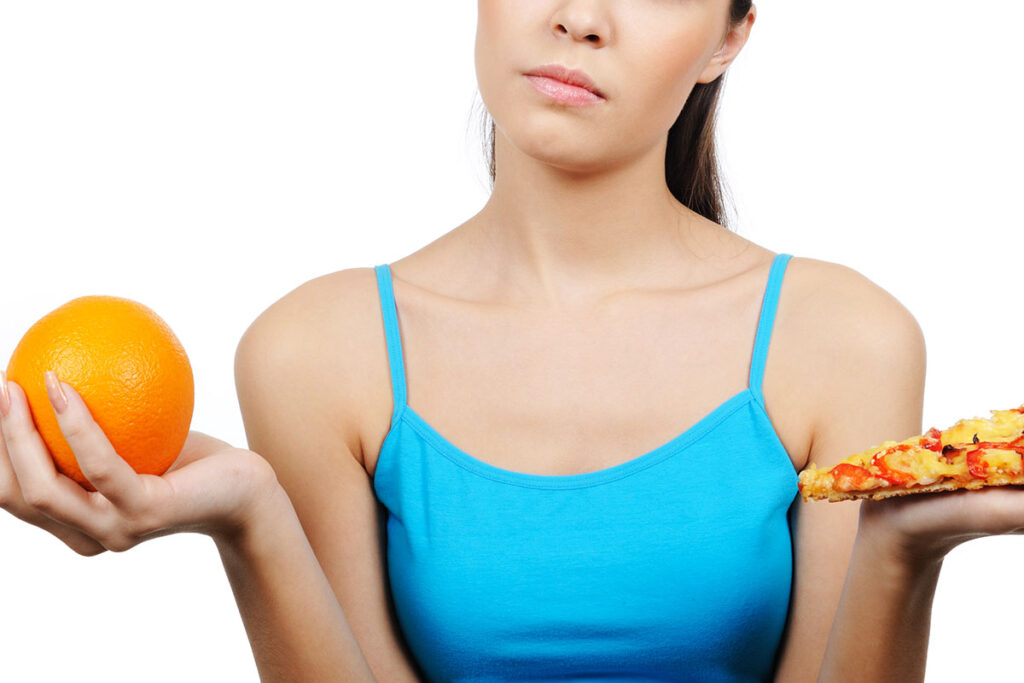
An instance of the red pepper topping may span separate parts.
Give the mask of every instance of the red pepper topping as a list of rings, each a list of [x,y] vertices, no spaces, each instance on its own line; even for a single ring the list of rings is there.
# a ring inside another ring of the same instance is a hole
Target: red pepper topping
[[[914,477],[911,474],[891,468],[886,461],[885,455],[898,451],[908,450],[911,446],[900,444],[875,455],[872,461],[872,465],[876,470],[879,477],[893,484],[902,485],[913,481]]]
[[[934,451],[939,451],[942,449],[941,442],[941,431],[938,429],[933,427],[923,434],[921,446]]]

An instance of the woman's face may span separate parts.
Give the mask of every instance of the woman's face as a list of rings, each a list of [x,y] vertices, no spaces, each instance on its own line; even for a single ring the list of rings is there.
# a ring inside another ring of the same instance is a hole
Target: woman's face
[[[500,135],[525,154],[563,168],[586,172],[624,162],[662,144],[696,82],[709,82],[721,74],[747,38],[745,29],[728,30],[729,0],[478,0],[478,21],[475,49],[476,74],[481,95]],[[540,93],[526,73],[541,65],[554,63],[585,72],[605,98],[588,106],[569,106]]]

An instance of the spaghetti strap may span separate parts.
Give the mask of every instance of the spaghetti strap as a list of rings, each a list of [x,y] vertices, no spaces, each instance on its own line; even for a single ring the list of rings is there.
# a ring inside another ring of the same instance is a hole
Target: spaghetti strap
[[[376,273],[386,339],[393,398],[392,424],[394,424],[400,410],[404,407],[406,400],[406,389],[404,363],[397,314],[397,308],[394,297],[390,269],[388,264],[381,264],[374,267]]]
[[[787,253],[778,253],[774,259],[770,271],[763,299],[751,362],[749,378],[749,386],[757,402],[764,408],[764,398],[762,392],[762,385],[764,369],[783,277],[788,262],[792,255]]]

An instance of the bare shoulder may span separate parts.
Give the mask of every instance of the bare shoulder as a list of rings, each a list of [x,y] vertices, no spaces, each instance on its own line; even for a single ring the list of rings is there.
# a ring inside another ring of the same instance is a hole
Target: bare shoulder
[[[325,421],[342,433],[351,452],[362,463],[363,438],[367,425],[382,413],[377,403],[390,397],[387,369],[381,350],[386,347],[383,330],[376,275],[372,267],[359,267],[336,271],[304,282],[267,307],[250,325],[241,338],[236,355],[236,383],[238,359],[244,354],[260,359],[265,368],[277,368],[284,376],[275,379],[298,388],[305,397],[311,409],[321,408]],[[239,383],[240,398],[245,388]]]
[[[793,257],[786,276],[789,289],[785,309],[780,304],[780,332],[793,338],[792,348],[800,349],[800,362],[788,364],[788,370],[799,374],[800,386],[808,387],[808,413],[813,419],[813,453],[831,459],[857,444],[848,442],[838,451],[828,450],[828,434],[837,434],[836,423],[852,423],[854,416],[868,414],[867,404],[886,407],[895,417],[889,425],[875,421],[881,431],[872,430],[861,433],[861,440],[904,438],[917,432],[900,435],[914,420],[913,414],[920,410],[920,394],[923,389],[926,361],[925,338],[916,318],[894,295],[855,269],[841,264],[816,259]],[[916,395],[915,405],[897,405],[900,399]],[[870,447],[874,443],[864,443],[863,448]]]
[[[805,257],[793,257],[789,264],[786,277],[790,301],[789,311],[793,317],[793,322],[804,323],[804,332],[813,336],[815,330],[828,334],[841,330],[843,338],[875,350],[891,350],[885,344],[898,336],[921,336],[920,328],[912,314],[895,296],[853,268],[837,263]],[[879,325],[884,326],[885,334],[879,334]]]

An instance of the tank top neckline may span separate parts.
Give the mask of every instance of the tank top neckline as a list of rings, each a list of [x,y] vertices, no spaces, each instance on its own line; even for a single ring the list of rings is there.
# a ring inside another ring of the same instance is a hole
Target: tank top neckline
[[[409,405],[404,406],[398,419],[408,424],[436,450],[455,464],[473,473],[495,481],[535,488],[583,488],[624,478],[656,464],[684,450],[690,445],[711,433],[731,415],[746,404],[754,400],[752,390],[748,387],[727,399],[691,426],[666,442],[642,454],[615,465],[587,472],[563,475],[537,474],[502,468],[475,457],[457,446],[438,431]],[[787,452],[781,447],[784,464],[796,475]],[[382,444],[381,453],[385,450]]]
[[[439,453],[455,464],[471,472],[492,480],[532,488],[565,489],[583,488],[623,478],[654,465],[679,452],[710,433],[736,411],[751,402],[755,403],[773,438],[773,451],[777,454],[778,466],[784,467],[795,482],[798,474],[765,409],[761,387],[766,356],[785,267],[791,255],[780,252],[773,260],[763,298],[755,340],[747,386],[718,405],[685,430],[655,448],[615,465],[587,472],[562,475],[550,475],[525,472],[498,467],[472,455],[455,445],[414,410],[406,401],[404,364],[389,264],[375,265],[379,285],[391,373],[394,402],[391,425],[380,447],[374,480],[400,423],[408,424]]]

